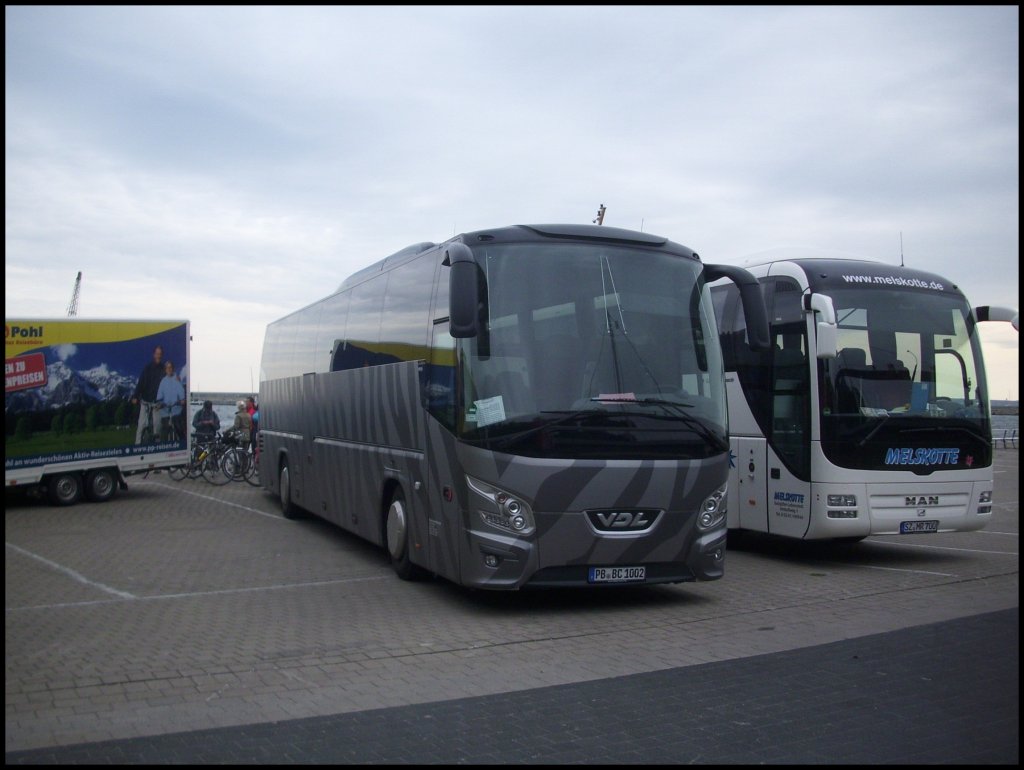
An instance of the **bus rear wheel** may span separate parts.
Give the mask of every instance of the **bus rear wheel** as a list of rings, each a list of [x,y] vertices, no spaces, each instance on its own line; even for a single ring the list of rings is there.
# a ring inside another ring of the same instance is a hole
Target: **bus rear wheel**
[[[395,490],[386,514],[385,527],[386,545],[392,567],[401,580],[419,580],[426,576],[426,571],[410,561],[410,529],[408,511],[401,488]]]

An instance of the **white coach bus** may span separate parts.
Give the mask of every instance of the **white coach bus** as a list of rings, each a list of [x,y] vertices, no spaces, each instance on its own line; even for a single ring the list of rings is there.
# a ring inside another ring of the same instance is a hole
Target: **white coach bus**
[[[260,474],[266,488],[279,497],[285,517],[311,512],[386,548],[397,575],[407,580],[433,573],[462,585],[485,588],[661,583],[716,579],[723,575],[729,444],[725,387],[719,339],[707,283],[725,277],[737,282],[745,301],[746,318],[761,319],[756,344],[767,345],[767,323],[756,280],[741,268],[702,264],[695,252],[662,237],[602,226],[534,225],[465,233],[444,243],[413,245],[351,276],[332,294],[267,326],[260,379]]]
[[[980,530],[991,519],[993,480],[990,406],[977,324],[984,321],[1009,321],[1019,329],[1016,310],[971,306],[955,283],[932,273],[865,260],[794,256],[788,259],[777,253],[771,261],[745,266],[760,281],[769,317],[771,345],[756,352],[744,344],[745,324],[735,288],[719,283],[711,288],[726,361],[732,458],[728,527],[796,538],[858,540],[870,535]]]

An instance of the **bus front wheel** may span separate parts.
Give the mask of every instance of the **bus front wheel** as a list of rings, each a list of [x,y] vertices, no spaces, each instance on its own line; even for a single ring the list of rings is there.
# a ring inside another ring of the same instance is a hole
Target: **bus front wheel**
[[[425,570],[410,561],[410,527],[408,511],[401,489],[396,489],[392,497],[386,516],[385,526],[386,544],[392,567],[400,579],[407,580],[416,580],[421,579],[426,575]]]

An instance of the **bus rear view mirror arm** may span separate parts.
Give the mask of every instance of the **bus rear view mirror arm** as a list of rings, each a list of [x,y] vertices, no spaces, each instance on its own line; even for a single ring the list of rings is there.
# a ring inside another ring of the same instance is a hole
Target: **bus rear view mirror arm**
[[[771,344],[769,335],[767,313],[760,285],[755,277],[748,271],[740,267],[728,265],[704,264],[704,277],[707,284],[722,278],[730,279],[739,289],[746,325],[749,346],[754,350],[768,350]]]
[[[973,309],[974,315],[979,322],[988,321],[996,321],[1009,322],[1015,330],[1019,332],[1019,318],[1018,311],[1012,308],[993,306],[978,306]]]

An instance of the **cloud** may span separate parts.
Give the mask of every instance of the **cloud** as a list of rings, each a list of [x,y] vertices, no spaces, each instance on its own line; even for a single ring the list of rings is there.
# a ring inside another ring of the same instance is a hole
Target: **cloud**
[[[841,249],[899,263],[901,249],[907,263],[954,279],[976,304],[1019,305],[1018,7],[298,7],[13,7],[6,9],[5,136],[7,313],[63,316],[77,270],[84,271],[80,315],[189,317],[202,329],[232,328],[230,354],[207,348],[220,333],[197,336],[192,353],[210,364],[191,368],[198,388],[247,389],[248,368],[258,365],[265,323],[331,293],[347,275],[412,243],[443,240],[459,232],[530,222],[589,222],[601,202],[609,208],[604,224],[656,232],[693,248],[708,260],[737,262],[753,251],[794,243]]]

